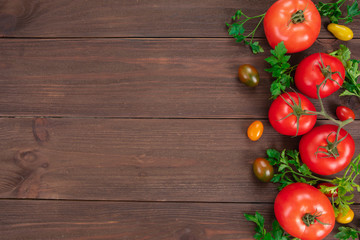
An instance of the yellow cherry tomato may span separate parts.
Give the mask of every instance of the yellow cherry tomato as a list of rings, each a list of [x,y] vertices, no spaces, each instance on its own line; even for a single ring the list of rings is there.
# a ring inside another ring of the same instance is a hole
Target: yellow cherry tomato
[[[352,209],[350,207],[348,211],[345,215],[342,215],[340,212],[336,218],[336,221],[341,224],[346,224],[350,223],[353,219],[354,217],[354,213]]]
[[[257,141],[261,137],[263,133],[264,127],[261,121],[257,120],[256,120],[248,127],[247,131],[247,135],[249,139],[253,141]]]
[[[352,39],[353,37],[353,31],[349,28],[346,26],[333,23],[330,23],[327,27],[328,31],[332,33],[337,39],[344,41],[348,41]]]

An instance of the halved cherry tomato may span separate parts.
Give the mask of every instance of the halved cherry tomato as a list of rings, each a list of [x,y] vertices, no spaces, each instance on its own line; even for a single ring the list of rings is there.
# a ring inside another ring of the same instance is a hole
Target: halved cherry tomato
[[[350,207],[349,209],[345,215],[344,215],[341,213],[340,212],[336,218],[336,221],[339,223],[343,224],[347,224],[351,222],[352,221],[354,217],[354,213],[352,209]]]
[[[353,111],[349,108],[345,106],[338,106],[336,110],[336,114],[339,120],[344,121],[350,118],[354,119],[355,121],[355,115]]]
[[[244,64],[239,67],[238,72],[239,80],[246,85],[250,87],[254,87],[258,85],[259,83],[259,76],[258,72],[255,67],[249,64]]]
[[[256,120],[248,127],[247,132],[247,136],[248,136],[250,140],[255,141],[259,140],[263,133],[264,127],[261,121],[257,120]]]
[[[266,158],[258,158],[254,161],[253,166],[253,171],[255,175],[260,181],[264,182],[268,182],[272,179],[274,175],[274,171],[273,167]]]
[[[333,34],[337,39],[344,41],[348,41],[352,39],[353,37],[353,31],[349,28],[346,26],[333,23],[331,23],[327,26],[327,30]]]
[[[337,186],[333,184],[328,182],[324,182],[317,184],[316,187],[321,190],[321,186],[329,187],[333,187]],[[338,195],[338,189],[336,189],[336,190],[333,194],[329,191],[330,192],[322,192],[328,197],[337,197]]]

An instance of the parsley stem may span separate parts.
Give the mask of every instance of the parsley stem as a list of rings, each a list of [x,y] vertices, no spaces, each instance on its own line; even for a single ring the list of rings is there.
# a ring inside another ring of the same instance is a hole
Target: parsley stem
[[[344,4],[346,0],[340,0],[335,4],[339,4],[338,5],[339,8]]]
[[[332,180],[318,177],[311,175],[305,175],[298,172],[295,172],[295,171],[291,169],[290,171],[294,174],[298,175],[299,176],[309,178],[320,181],[327,182],[332,182]]]
[[[255,33],[262,22],[265,16],[265,13],[263,14],[252,18],[256,18],[261,17],[261,18],[253,31],[248,35],[247,36],[248,38],[251,34],[252,37],[251,38],[251,43],[255,35]],[[250,19],[252,19],[251,17]]]

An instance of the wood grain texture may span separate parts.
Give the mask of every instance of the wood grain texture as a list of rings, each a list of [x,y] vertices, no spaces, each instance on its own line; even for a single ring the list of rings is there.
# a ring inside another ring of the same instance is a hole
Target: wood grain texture
[[[230,39],[110,39],[44,40],[2,39],[0,46],[0,115],[5,116],[125,117],[178,118],[266,118],[269,105],[271,75],[263,70],[270,66],[263,60],[270,54],[267,47],[267,54],[253,56],[247,48],[236,44]],[[237,77],[237,68],[244,63],[251,63],[260,71],[261,83],[257,88],[251,89],[240,83]],[[338,48],[340,42],[333,40],[319,40],[309,51],[291,56],[295,65],[305,56],[318,51],[329,52]],[[326,99],[332,113],[338,104],[344,104],[354,109],[358,118],[360,114],[360,100],[355,97],[339,98],[335,95]],[[353,40],[347,44],[353,52],[353,58],[360,58],[360,40]],[[318,108],[318,101],[313,101]]]
[[[237,204],[155,203],[138,203],[89,201],[91,202],[67,201],[14,201],[2,200],[0,204],[1,215],[0,220],[1,239],[10,239],[15,240],[26,239],[30,240],[67,239],[80,239],[84,240],[101,239],[116,239],[137,240],[141,239],[156,240],[187,240],[196,239],[219,240],[252,239],[254,227],[252,223],[246,222],[243,216],[245,212],[254,213],[256,207],[265,216],[268,222],[272,221],[272,204],[259,205]]]
[[[85,5],[83,0],[0,0],[0,30],[5,36],[16,37],[228,37],[225,23],[231,21],[231,17],[237,9],[241,9],[249,16],[254,16],[264,13],[274,1],[258,1],[254,2],[249,0],[238,1],[234,0],[210,0],[206,1],[196,0],[185,0],[181,1],[175,0],[133,0],[129,1],[87,0]],[[359,32],[359,21],[357,17],[354,22],[349,25],[355,32]],[[323,28],[319,38],[330,38],[331,34]],[[250,32],[258,22],[250,21],[247,28]],[[264,37],[264,33],[261,27],[257,33],[257,37]],[[329,19],[323,18],[324,27],[329,23]]]
[[[265,157],[267,148],[284,149],[296,149],[299,138],[295,139],[278,134],[271,127],[267,121],[263,121],[265,126],[264,136],[257,142],[251,142],[246,135],[246,129],[253,120],[246,120],[154,119],[43,119],[0,119],[0,139],[3,143],[0,147],[1,156],[0,197],[7,198],[110,200],[143,201],[192,201],[215,202],[273,202],[277,190],[275,184],[263,184],[256,180],[252,172],[252,163],[258,157]],[[360,139],[360,122],[356,121],[347,128],[357,143]],[[356,155],[360,153],[359,145],[356,147]],[[324,124],[323,120],[318,124]]]
[[[249,49],[228,36],[225,23],[240,8],[251,16],[263,13],[275,1],[225,0],[56,0],[0,0],[0,45],[0,169],[0,240],[92,240],[96,239],[135,240],[238,240],[253,239],[255,224],[246,221],[242,214],[258,211],[264,215],[268,228],[274,219],[273,202],[277,193],[277,185],[260,183],[254,176],[251,163],[258,157],[265,157],[266,148],[296,149],[300,139],[279,135],[268,123],[270,75],[265,70],[268,66],[263,59],[269,56],[269,48],[261,27],[256,35],[265,49],[265,54],[253,55]],[[360,100],[355,97],[340,97],[336,94],[324,100],[329,112],[334,115],[336,107],[341,104],[354,108],[358,120],[346,127],[356,142],[356,155],[360,154]],[[291,61],[295,64],[311,53],[332,51],[345,42],[336,41],[326,29],[327,22],[324,18],[319,38],[311,48],[304,52],[291,55]],[[257,88],[249,89],[237,80],[237,68],[243,63],[250,63],[260,71],[261,83]],[[261,119],[265,126],[265,133],[258,142],[251,142],[246,135],[247,128],[254,119]],[[358,17],[349,25],[354,31],[354,40],[344,43],[352,50],[354,58],[360,59],[360,21]],[[360,196],[355,194],[354,213],[360,212]],[[360,223],[357,216],[351,226],[356,228]],[[248,30],[255,26],[256,22],[249,22]],[[335,230],[326,240],[334,239]],[[328,122],[320,119],[318,125]],[[318,109],[317,101],[312,100]]]
[[[1,240],[36,240],[61,239],[68,240],[79,239],[83,240],[104,239],[110,239],[137,240],[141,239],[154,240],[230,240],[253,239],[255,224],[245,220],[243,213],[254,214],[256,210],[265,217],[265,229],[271,229],[271,224],[274,219],[273,204],[246,204],[224,203],[160,203],[81,201],[19,201],[0,200],[0,207],[1,214],[0,221]],[[325,240],[332,240],[337,232],[338,224],[333,231]],[[359,220],[357,219],[349,225],[358,229]],[[353,211],[360,212],[360,207],[356,204]]]

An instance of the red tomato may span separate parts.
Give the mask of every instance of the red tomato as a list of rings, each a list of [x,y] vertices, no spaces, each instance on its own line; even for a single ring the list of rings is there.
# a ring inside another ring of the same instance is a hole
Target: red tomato
[[[279,43],[283,41],[289,53],[293,53],[302,51],[310,47],[315,41],[320,33],[321,25],[321,17],[314,3],[310,0],[278,0],[267,11],[263,23],[266,37],[271,47],[274,48]]]
[[[294,183],[287,186],[280,191],[275,200],[274,207],[275,216],[281,226],[286,232],[295,237],[304,240],[318,240],[322,239],[332,231],[335,223],[335,214],[331,203],[327,197],[316,188],[304,183]],[[303,219],[306,218],[313,218],[317,216],[314,220],[313,224],[306,224],[309,223]],[[321,224],[320,222],[324,223],[326,224]]]
[[[329,55],[324,53],[316,53],[307,57],[301,61],[296,70],[295,75],[295,84],[298,89],[303,93],[308,96],[312,98],[317,98],[317,85],[320,85],[325,79],[327,77],[326,83],[321,86],[320,91],[320,97],[324,98],[330,95],[339,89],[342,84],[343,84],[345,76],[345,69],[341,61],[335,57]]]
[[[304,134],[310,131],[314,126],[316,122],[317,116],[315,115],[307,115],[295,116],[300,112],[304,110],[312,111],[316,111],[314,105],[303,95],[299,93],[291,92],[287,92],[282,94],[274,100],[270,107],[268,115],[271,124],[275,130],[284,135],[295,136]]]
[[[321,189],[321,186],[331,187],[335,187],[336,185],[333,184],[328,182],[323,182],[318,184],[315,186],[319,189]],[[324,194],[328,197],[337,197],[338,195],[338,189],[336,189],[336,190],[333,194],[330,192],[324,192]]]
[[[315,173],[322,175],[331,175],[341,171],[348,166],[354,154],[355,148],[355,144],[353,139],[351,135],[345,130],[341,129],[339,133],[338,139],[341,139],[345,137],[336,147],[338,155],[336,158],[333,156],[328,156],[322,152],[329,152],[323,147],[329,146],[328,142],[332,143],[334,142],[338,126],[334,125],[326,124],[314,128],[308,133],[303,136],[300,141],[299,146],[300,157],[305,164],[309,167],[309,169]]]
[[[350,118],[354,119],[355,121],[355,115],[353,111],[349,108],[344,106],[338,106],[336,110],[336,114],[339,120],[344,121]]]

